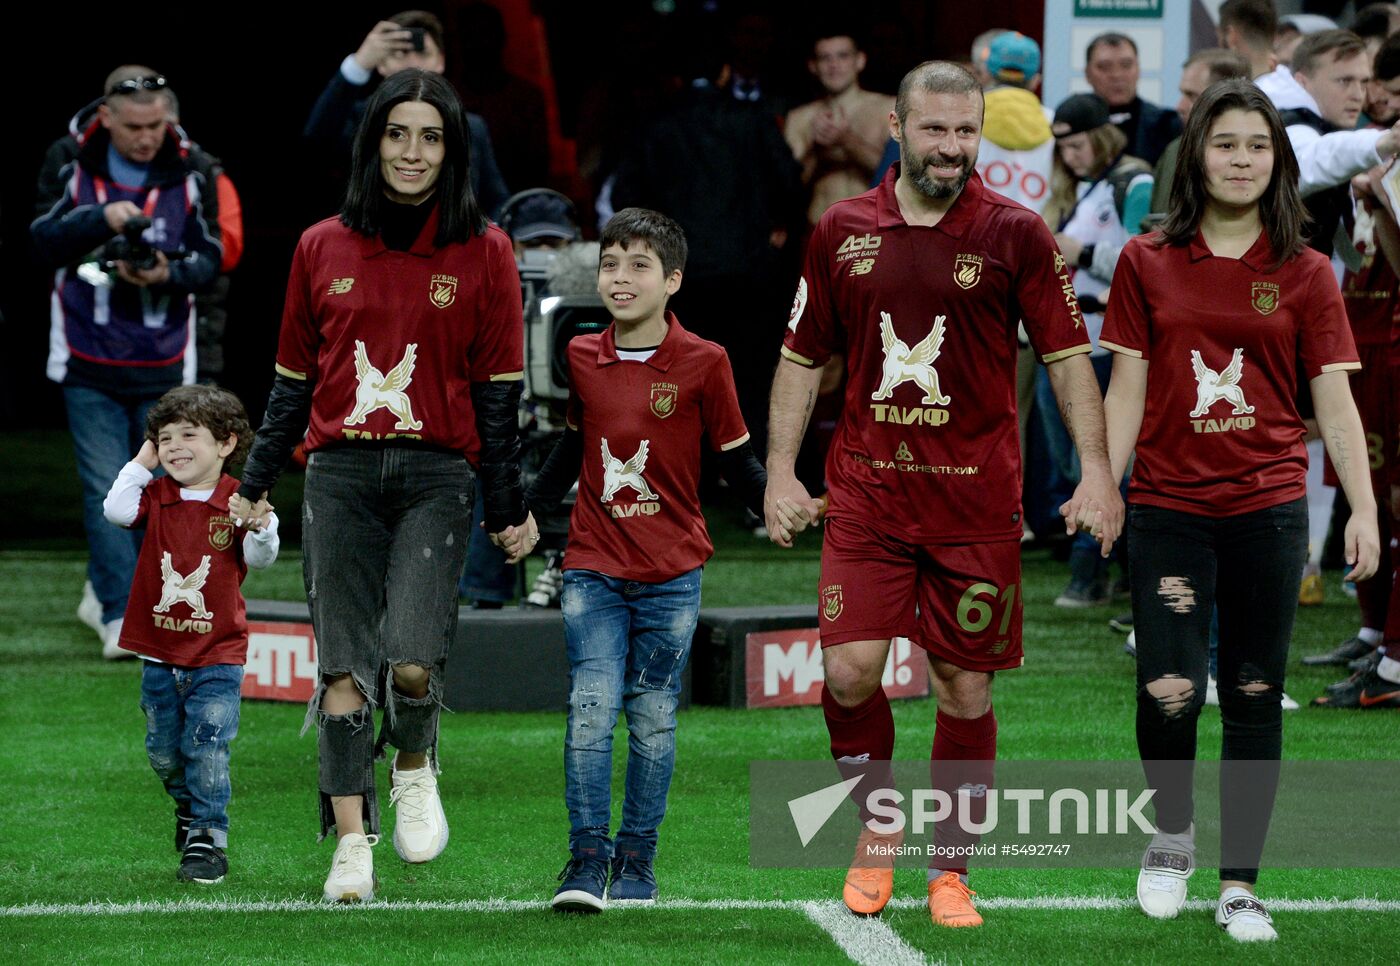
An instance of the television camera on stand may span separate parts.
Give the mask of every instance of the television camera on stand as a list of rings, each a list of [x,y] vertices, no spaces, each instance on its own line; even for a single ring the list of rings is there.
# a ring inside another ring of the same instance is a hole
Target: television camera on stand
[[[527,488],[564,433],[569,386],[567,346],[575,336],[602,332],[612,319],[596,290],[598,245],[579,241],[573,206],[567,197],[548,189],[532,189],[507,199],[498,222],[513,239],[521,281],[525,336],[525,383],[520,416],[523,471]],[[536,550],[544,554],[545,568],[523,599],[533,606],[558,607],[562,580],[561,566],[569,519],[576,493],[576,487],[554,514],[536,520],[541,538]],[[519,577],[524,590],[524,566]]]

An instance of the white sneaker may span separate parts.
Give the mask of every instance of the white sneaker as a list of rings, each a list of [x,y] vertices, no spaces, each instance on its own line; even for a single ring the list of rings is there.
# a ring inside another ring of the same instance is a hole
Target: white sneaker
[[[425,863],[439,856],[448,844],[449,828],[442,808],[436,780],[430,764],[418,769],[406,771],[391,769],[391,806],[397,809],[393,841],[395,850],[404,861],[411,863]]]
[[[119,643],[124,619],[118,618],[105,624],[102,635],[103,641],[102,656],[108,660],[118,660],[137,657],[135,653],[122,647]]]
[[[1281,698],[1281,708],[1285,711],[1291,711],[1298,710],[1300,706],[1298,702],[1290,697],[1285,691]]]
[[[91,628],[105,642],[105,636],[102,618],[102,606],[96,595],[91,582],[87,581],[84,585],[82,598],[77,608],[76,615],[81,622]]]
[[[1252,893],[1242,887],[1231,887],[1222,894],[1215,914],[1215,922],[1233,939],[1243,942],[1272,941],[1277,939],[1278,935],[1267,909]]]
[[[380,836],[351,833],[341,838],[337,844],[330,872],[325,882],[323,892],[326,901],[341,903],[366,902],[372,900],[378,884],[373,867],[372,847],[378,843]]]
[[[1135,629],[1129,631],[1124,646],[1125,653],[1131,656],[1136,656]]]
[[[1188,881],[1194,871],[1194,849],[1181,846],[1194,835],[1194,824],[1184,836],[1180,835],[1165,837],[1159,833],[1148,846],[1144,854],[1137,884],[1137,896],[1140,908],[1149,918],[1172,919],[1178,915],[1186,902]]]
[[[1208,676],[1205,693],[1204,704],[1208,706],[1219,706],[1219,700],[1217,682],[1213,676]]]

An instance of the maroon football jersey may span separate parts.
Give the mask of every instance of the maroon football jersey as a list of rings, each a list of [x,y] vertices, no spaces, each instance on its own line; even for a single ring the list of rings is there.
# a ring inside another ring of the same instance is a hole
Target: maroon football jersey
[[[1360,365],[1336,280],[1328,259],[1310,248],[1273,270],[1276,258],[1264,233],[1240,259],[1215,257],[1199,234],[1186,246],[1157,245],[1158,235],[1132,238],[1118,261],[1100,346],[1150,361],[1144,413],[1129,490],[1129,500],[1211,517],[1230,516],[1276,505],[1304,496],[1308,460],[1304,443],[1305,429],[1296,404],[1300,366],[1308,380],[1326,371],[1358,369]]]
[[[826,460],[831,514],[849,513],[888,533],[916,543],[962,543],[1020,538],[1021,472],[1015,402],[1016,334],[1021,320],[1045,363],[1092,350],[1072,291],[1071,272],[1039,216],[984,187],[975,173],[936,227],[910,226],[903,220],[895,194],[896,167],[876,189],[829,207],[812,235],[783,350],[785,357],[804,366],[822,365],[832,353],[844,354],[848,374],[843,410]]]
[[[304,232],[292,263],[277,356],[277,372],[292,378],[315,380],[306,450],[312,451],[333,443],[403,438],[460,452],[475,465],[480,448],[470,393],[471,382],[517,380],[523,377],[523,329],[521,292],[510,239],[495,226],[466,242],[437,248],[432,245],[439,218],[435,209],[409,252],[387,250],[380,236],[364,237],[331,218]]]
[[[138,560],[120,636],[120,647],[168,663],[190,667],[245,663],[248,639],[245,605],[240,587],[247,571],[243,555],[243,530],[236,527],[229,513],[229,498],[238,490],[239,482],[225,473],[208,501],[181,499],[179,483],[167,475],[154,480],[144,488],[133,528],[145,527],[146,532]]]
[[[619,359],[614,339],[615,324],[599,334],[576,337],[569,345],[570,393],[567,422],[582,433],[584,457],[576,503],[572,513],[563,569],[586,569],[620,578],[649,582],[667,581],[704,564],[713,552],[699,500],[700,450],[702,436],[716,452],[740,446],[749,438],[740,410],[726,350],[683,329],[673,314],[667,313],[668,335],[646,362]]]

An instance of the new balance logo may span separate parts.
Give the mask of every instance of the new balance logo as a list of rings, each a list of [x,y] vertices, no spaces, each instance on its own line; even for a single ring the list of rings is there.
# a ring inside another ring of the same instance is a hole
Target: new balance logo
[[[327,292],[328,295],[340,295],[348,293],[356,280],[352,277],[334,278],[331,282]]]

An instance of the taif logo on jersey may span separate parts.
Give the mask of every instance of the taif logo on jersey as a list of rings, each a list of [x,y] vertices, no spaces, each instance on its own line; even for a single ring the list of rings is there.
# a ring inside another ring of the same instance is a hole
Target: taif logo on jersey
[[[1197,385],[1196,404],[1190,415],[1194,431],[1198,433],[1211,433],[1238,429],[1245,430],[1253,428],[1256,422],[1250,414],[1256,410],[1247,403],[1240,383],[1243,373],[1244,361],[1242,348],[1235,348],[1230,363],[1218,373],[1206,365],[1199,351],[1191,350],[1192,365]],[[1231,416],[1223,419],[1204,418],[1212,407],[1220,401],[1228,402],[1232,408]]]
[[[1267,316],[1274,312],[1278,306],[1280,295],[1279,285],[1267,282],[1253,282],[1251,292],[1251,306],[1262,315]]]
[[[962,289],[970,289],[976,285],[980,279],[983,263],[983,257],[973,254],[957,254],[954,265],[954,280]]]
[[[153,610],[152,616],[155,626],[166,630],[201,633],[208,633],[212,628],[211,620],[215,615],[206,608],[202,590],[210,571],[211,559],[209,555],[203,555],[199,566],[187,576],[181,574],[174,569],[171,555],[167,550],[162,557],[162,591],[160,600]],[[178,620],[167,615],[172,607],[181,602],[190,608],[192,617]]]
[[[788,325],[790,331],[796,332],[797,326],[807,303],[808,293],[808,286],[805,277],[801,277],[795,294]]]
[[[668,418],[675,411],[679,388],[678,384],[666,383],[652,383],[650,394],[650,410],[657,417],[663,419]]]
[[[455,296],[458,285],[457,276],[442,274],[431,275],[429,296],[431,304],[441,309],[449,307],[455,300]]]
[[[828,621],[835,621],[841,615],[843,608],[843,598],[842,585],[832,584],[821,589],[822,617]]]
[[[217,551],[224,551],[233,543],[234,525],[232,519],[227,516],[210,517],[208,528],[208,537],[211,547]]]
[[[944,338],[946,316],[937,316],[929,333],[911,348],[896,335],[890,313],[881,312],[881,338],[884,357],[881,384],[870,398],[877,402],[890,399],[902,384],[912,382],[923,391],[922,407],[901,407],[897,405],[871,405],[875,421],[908,424],[941,425],[947,422],[949,415],[946,409],[930,408],[947,406],[952,400],[941,392],[937,372],[933,366],[939,355]]]
[[[653,491],[644,478],[649,450],[649,440],[641,439],[637,451],[625,462],[612,456],[607,438],[601,438],[601,447],[603,471],[603,487],[600,499],[604,503],[611,503],[619,490],[625,487],[632,489],[638,498],[638,503],[612,505],[609,510],[613,519],[641,515],[650,516],[659,512],[659,496]]]
[[[395,430],[421,430],[423,424],[414,418],[407,390],[411,383],[416,360],[416,342],[406,346],[403,358],[385,375],[370,362],[364,341],[355,340],[355,363],[357,384],[355,405],[352,413],[344,420],[344,426],[364,425],[369,415],[382,408],[387,408],[396,418]]]

